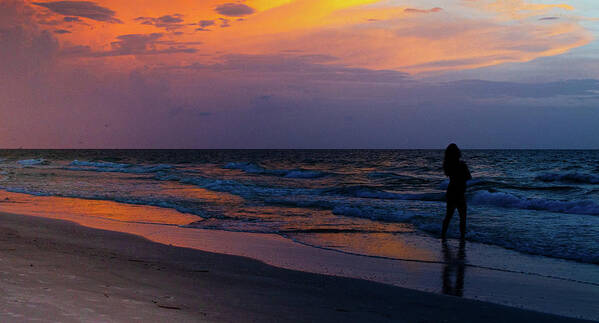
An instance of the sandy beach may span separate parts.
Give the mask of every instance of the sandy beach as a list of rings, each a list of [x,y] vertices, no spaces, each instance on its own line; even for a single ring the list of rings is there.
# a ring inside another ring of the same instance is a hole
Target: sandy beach
[[[80,321],[141,321],[280,322],[284,321],[313,322],[357,321],[442,322],[504,322],[509,321],[564,322],[577,320],[472,300],[411,290],[363,280],[337,277],[283,269],[244,257],[225,255],[159,244],[133,235],[88,228],[66,221],[5,213],[0,216],[0,232],[2,241],[0,260],[2,265],[0,318],[4,321],[18,321],[31,320],[75,322]]]

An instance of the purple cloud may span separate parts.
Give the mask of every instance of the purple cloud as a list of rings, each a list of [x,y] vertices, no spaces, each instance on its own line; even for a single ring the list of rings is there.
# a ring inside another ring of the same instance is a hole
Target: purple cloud
[[[123,23],[119,19],[115,18],[115,11],[100,6],[93,2],[85,1],[57,1],[55,2],[46,2],[42,3],[38,2],[34,2],[31,4],[44,7],[56,13],[67,16],[82,17],[98,21],[112,23]]]
[[[220,28],[224,28],[232,26],[230,24],[230,20],[228,19],[223,18],[219,18],[219,19],[221,22]]]
[[[541,21],[548,20],[557,20],[561,18],[553,16],[551,17],[544,17],[537,19]]]
[[[210,31],[210,29],[207,29],[207,27],[215,25],[215,21],[213,20],[202,20],[198,22],[198,24],[200,27],[195,30],[202,31]]]
[[[65,16],[63,20],[66,22],[80,22],[81,20],[77,17],[71,17],[67,16],[66,18]]]
[[[199,44],[198,42],[188,43],[180,43],[172,41],[161,41],[163,34],[159,33],[153,33],[151,34],[133,34],[121,35],[117,37],[117,40],[111,43],[112,50],[100,52],[91,52],[83,56],[101,57],[112,56],[135,55],[150,55],[176,53],[193,53],[197,52],[197,49],[186,46]]]
[[[226,3],[215,7],[215,11],[222,15],[232,17],[240,17],[252,14],[256,11],[254,9],[244,4],[240,3]]]
[[[146,25],[152,25],[158,28],[163,28],[169,31],[182,28],[186,25],[183,24],[183,15],[179,14],[175,14],[171,15],[166,15],[159,17],[138,17],[134,19],[134,20]]]

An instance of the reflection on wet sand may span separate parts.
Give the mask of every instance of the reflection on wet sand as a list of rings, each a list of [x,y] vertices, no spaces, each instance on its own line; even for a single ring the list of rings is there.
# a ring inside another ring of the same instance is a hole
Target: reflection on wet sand
[[[466,262],[465,241],[461,240],[456,254],[454,254],[451,247],[446,240],[443,240],[442,245],[444,264],[442,275],[443,286],[442,291],[444,294],[462,297],[463,295]]]

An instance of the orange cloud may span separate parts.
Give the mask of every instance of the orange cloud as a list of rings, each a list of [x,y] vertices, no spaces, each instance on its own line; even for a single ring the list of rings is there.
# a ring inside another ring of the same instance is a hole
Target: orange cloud
[[[111,60],[113,66],[181,65],[197,63],[210,64],[218,62],[223,55],[268,55],[284,52],[299,55],[322,55],[336,58],[327,64],[337,64],[360,68],[397,70],[414,73],[474,68],[510,62],[524,62],[538,57],[556,55],[589,43],[592,38],[579,24],[564,19],[548,21],[538,19],[555,10],[575,10],[572,6],[565,4],[534,4],[519,0],[487,0],[444,3],[444,8],[416,8],[393,5],[381,0],[352,0],[340,1],[308,0],[249,0],[242,2],[222,0],[182,0],[168,3],[159,0],[133,1],[100,0],[74,5],[78,1],[35,2],[37,10],[59,23],[52,30],[61,30],[57,35],[61,40],[64,51],[72,57],[79,52],[82,60],[97,59]],[[82,7],[94,8],[93,15],[78,10]],[[473,14],[472,10],[478,10],[479,14]]]

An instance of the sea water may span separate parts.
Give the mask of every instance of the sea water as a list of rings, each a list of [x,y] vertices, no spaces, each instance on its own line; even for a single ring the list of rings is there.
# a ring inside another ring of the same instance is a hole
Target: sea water
[[[340,251],[385,258],[428,260],[425,245],[437,242],[445,211],[445,191],[448,182],[442,171],[443,150],[1,150],[0,155],[0,190],[32,195],[115,201],[121,203],[162,207],[193,215],[192,221],[182,226],[189,230],[199,228],[277,234],[300,243]],[[462,155],[474,178],[468,183],[468,241],[494,248],[509,249],[520,253],[595,265],[599,264],[599,151],[517,150],[465,150]],[[458,215],[452,221],[449,237],[458,237]]]

